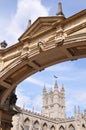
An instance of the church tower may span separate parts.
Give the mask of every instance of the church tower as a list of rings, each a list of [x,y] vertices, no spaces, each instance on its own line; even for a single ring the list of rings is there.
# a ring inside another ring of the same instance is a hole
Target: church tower
[[[63,84],[61,89],[59,92],[58,87],[57,81],[55,81],[54,90],[53,92],[52,90],[47,93],[46,91],[46,87],[44,85],[43,92],[43,101],[42,110],[42,114],[46,116],[58,119],[59,118],[64,119],[66,114],[65,113],[65,90]]]

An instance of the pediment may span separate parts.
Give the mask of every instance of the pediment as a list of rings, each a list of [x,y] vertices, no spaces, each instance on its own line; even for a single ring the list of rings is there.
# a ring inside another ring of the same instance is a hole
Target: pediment
[[[62,19],[60,17],[56,16],[52,16],[50,17],[40,17],[28,28],[27,29],[19,39],[21,41],[24,39],[31,37],[34,37],[39,35],[42,34],[42,33],[48,31],[51,27],[52,29],[52,25],[58,21],[60,19]]]
[[[48,32],[53,30],[51,29],[55,27],[56,29],[59,24],[59,27],[61,27],[64,33],[68,35],[67,36],[75,35],[77,34],[86,33],[86,10],[82,10],[82,11],[68,18],[64,18],[64,19],[61,17],[56,16],[40,17],[28,28],[26,30],[19,39],[19,41],[22,41],[28,39],[33,39],[44,35]],[[60,21],[62,22],[59,22]]]

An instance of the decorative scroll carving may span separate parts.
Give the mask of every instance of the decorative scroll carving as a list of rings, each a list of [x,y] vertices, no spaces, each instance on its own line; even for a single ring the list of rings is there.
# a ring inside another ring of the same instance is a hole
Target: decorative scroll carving
[[[46,45],[44,40],[39,40],[38,45],[40,47],[40,51],[44,51],[46,49],[44,49]]]

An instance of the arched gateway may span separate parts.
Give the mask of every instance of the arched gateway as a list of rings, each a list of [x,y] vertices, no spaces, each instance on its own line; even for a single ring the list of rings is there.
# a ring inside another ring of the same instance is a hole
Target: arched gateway
[[[14,114],[13,107],[12,107],[15,103],[16,97],[13,91],[19,83],[29,76],[39,71],[41,71],[47,67],[58,63],[70,60],[75,60],[79,58],[85,58],[86,56],[86,10],[82,10],[82,11],[68,18],[65,18],[61,9],[61,3],[59,3],[59,7],[58,12],[56,16],[40,17],[31,25],[30,25],[20,38],[18,43],[10,47],[2,49],[0,49],[0,117],[2,130],[10,130],[11,124],[11,116]],[[5,41],[1,43],[1,47],[5,47],[6,45]]]

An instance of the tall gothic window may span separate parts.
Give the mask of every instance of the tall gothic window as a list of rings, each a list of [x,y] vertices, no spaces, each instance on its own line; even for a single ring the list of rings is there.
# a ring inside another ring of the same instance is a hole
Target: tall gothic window
[[[35,121],[34,126],[34,130],[39,130],[39,122],[37,121]]]
[[[74,126],[72,124],[69,126],[69,130],[75,130]]]
[[[82,130],[85,130],[86,128],[84,124],[82,126]]]
[[[63,126],[62,126],[58,129],[61,130],[65,130]]]
[[[43,130],[47,130],[47,124],[45,122],[43,125]]]
[[[55,130],[55,127],[53,126],[52,125],[51,130]]]
[[[24,121],[24,130],[29,130],[30,121],[27,117]]]

